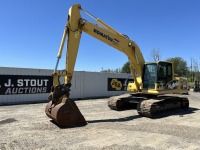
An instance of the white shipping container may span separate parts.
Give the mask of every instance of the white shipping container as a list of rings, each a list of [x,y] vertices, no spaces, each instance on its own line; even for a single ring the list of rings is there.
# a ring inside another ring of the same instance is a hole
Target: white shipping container
[[[72,85],[70,94],[70,98],[75,99],[93,98],[102,97],[107,97],[115,95],[119,95],[124,93],[127,91],[123,91],[109,90],[108,79],[111,78],[124,79],[122,80],[128,79],[132,79],[132,76],[129,74],[110,73],[98,72],[93,72],[75,71],[73,77],[72,81]],[[49,93],[38,93],[36,94],[1,94],[0,97],[0,105],[9,104],[29,103],[48,102],[48,99]],[[0,75],[9,75],[40,76],[52,76],[53,70],[39,69],[17,68],[4,67],[0,67]],[[63,83],[63,78],[61,78],[61,83]],[[0,90],[1,92],[1,87],[4,85],[0,85]],[[2,83],[1,81],[0,84]]]

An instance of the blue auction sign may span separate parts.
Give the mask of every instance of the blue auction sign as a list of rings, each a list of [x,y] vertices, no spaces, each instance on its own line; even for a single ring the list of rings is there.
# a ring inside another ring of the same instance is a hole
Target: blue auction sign
[[[33,94],[46,93],[50,93],[51,87],[53,84],[53,80],[52,76],[41,76],[23,75],[0,75],[0,95],[4,95],[21,94]]]

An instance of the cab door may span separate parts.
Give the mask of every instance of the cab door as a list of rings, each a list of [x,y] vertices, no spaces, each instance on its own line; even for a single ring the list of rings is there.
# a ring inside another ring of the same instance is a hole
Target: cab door
[[[158,65],[157,78],[157,82],[159,86],[159,88],[165,87],[168,82],[172,81],[173,77],[172,67],[172,63],[170,62],[159,62]]]

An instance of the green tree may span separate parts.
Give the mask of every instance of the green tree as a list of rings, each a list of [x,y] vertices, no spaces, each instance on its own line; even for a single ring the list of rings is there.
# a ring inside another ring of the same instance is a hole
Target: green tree
[[[128,62],[130,61],[126,62],[123,66],[121,70],[122,73],[131,73],[130,68],[130,62]]]
[[[187,62],[180,57],[173,57],[175,58],[170,58],[165,61],[167,61],[172,62],[174,66],[174,70],[175,74],[177,74],[179,76],[186,76],[189,72],[189,68],[187,66]]]

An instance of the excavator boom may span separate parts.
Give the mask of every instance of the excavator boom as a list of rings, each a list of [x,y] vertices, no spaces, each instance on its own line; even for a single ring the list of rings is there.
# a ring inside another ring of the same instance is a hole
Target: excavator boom
[[[138,84],[136,77],[136,73],[142,76],[142,72],[144,63],[144,59],[139,48],[135,42],[130,40],[125,36],[118,32],[102,21],[88,13],[87,11],[83,10],[79,4],[74,4],[69,10],[68,21],[65,27],[58,54],[57,57],[58,58],[55,69],[53,75],[53,85],[49,99],[51,100],[47,105],[45,111],[48,116],[55,121],[60,125],[65,126],[81,125],[85,125],[86,123],[85,119],[74,102],[69,99],[71,83],[72,77],[74,72],[74,68],[76,60],[78,49],[81,37],[83,31],[97,39],[113,47],[126,54],[131,62],[132,74],[135,81],[135,86],[138,92],[140,88],[139,82]],[[57,69],[59,62],[59,60],[62,56],[63,47],[66,40],[67,40],[67,47],[66,64],[65,73],[58,73]],[[96,25],[81,18],[80,11],[81,10],[87,14],[96,20],[96,21],[100,26]],[[61,85],[59,79],[60,75],[64,77],[64,83],[65,84]],[[67,115],[60,110],[70,110]],[[69,121],[70,119],[66,119],[66,117],[74,118],[73,123]]]

